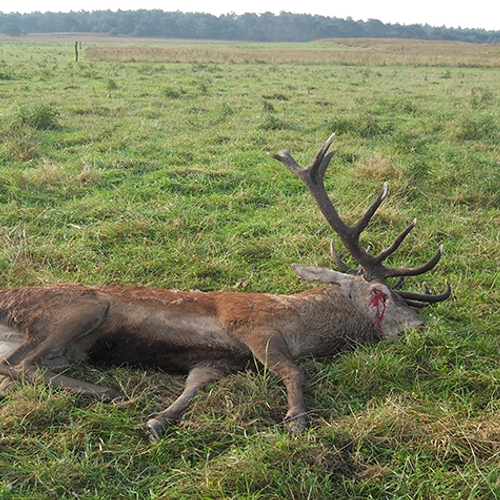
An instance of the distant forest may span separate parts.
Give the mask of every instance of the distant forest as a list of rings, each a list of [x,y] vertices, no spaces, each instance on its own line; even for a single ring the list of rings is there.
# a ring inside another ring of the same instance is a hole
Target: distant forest
[[[0,13],[0,32],[12,36],[20,36],[31,33],[50,33],[65,32],[104,33],[114,36],[157,37],[163,38],[290,42],[304,42],[325,38],[400,38],[438,40],[448,40],[481,43],[500,43],[500,31],[439,27],[420,25],[385,24],[372,18],[367,21],[312,15],[282,12],[278,15],[268,12],[262,14],[246,13],[242,15],[231,13],[219,16],[203,13],[166,12],[161,10],[114,11],[106,10],[89,12],[85,11],[66,13],[44,13],[36,12],[27,14],[13,13],[8,14]]]

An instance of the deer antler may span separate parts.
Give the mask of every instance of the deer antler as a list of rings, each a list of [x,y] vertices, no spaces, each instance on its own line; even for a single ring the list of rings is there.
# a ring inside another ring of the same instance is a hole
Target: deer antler
[[[446,288],[444,292],[440,294],[431,294],[431,293],[425,282],[423,283],[424,293],[418,293],[399,290],[395,290],[405,301],[409,305],[415,307],[425,307],[433,303],[443,301],[450,297],[451,293],[451,287],[448,281],[446,281]]]
[[[443,248],[441,245],[434,256],[426,263],[420,266],[411,268],[400,267],[394,268],[384,266],[382,262],[398,249],[405,238],[416,225],[416,219],[399,234],[391,245],[374,256],[360,244],[359,238],[361,233],[368,225],[372,217],[388,193],[388,182],[385,183],[381,192],[368,208],[360,219],[353,225],[346,224],[339,216],[324,186],[324,176],[329,165],[337,150],[328,151],[336,135],[332,134],[317,153],[307,168],[300,167],[288,151],[284,149],[277,154],[268,153],[268,155],[284,164],[288,169],[302,180],[315,200],[320,210],[330,225],[338,235],[346,248],[360,267],[357,271],[350,269],[339,257],[332,242],[332,254],[335,260],[342,270],[349,273],[362,275],[366,281],[379,280],[384,281],[390,277],[412,276],[422,274],[432,269],[441,258]],[[433,296],[428,293],[420,294],[411,293],[411,297],[404,297],[408,292],[397,292],[406,300],[427,302],[443,300],[450,296],[451,290],[447,284],[447,290],[439,296]]]

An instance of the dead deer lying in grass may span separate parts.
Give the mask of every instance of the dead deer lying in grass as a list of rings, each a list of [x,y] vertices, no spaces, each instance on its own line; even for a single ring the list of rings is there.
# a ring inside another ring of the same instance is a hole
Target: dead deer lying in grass
[[[332,285],[288,296],[284,295],[191,291],[185,292],[127,285],[85,286],[77,283],[42,287],[24,287],[0,291],[0,323],[13,330],[3,336],[4,360],[0,362],[0,375],[5,378],[1,388],[5,389],[18,379],[35,381],[42,375],[47,384],[111,401],[122,397],[116,390],[69,378],[54,371],[78,362],[153,367],[168,371],[180,371],[188,374],[184,392],[166,409],[151,416],[146,426],[150,439],[158,439],[164,429],[180,418],[201,386],[244,369],[256,359],[283,380],[287,390],[289,407],[286,419],[295,430],[305,431],[308,422],[304,394],[304,375],[293,359],[303,356],[327,356],[396,334],[407,328],[421,327],[425,322],[410,306],[423,305],[444,300],[452,293],[448,284],[445,292],[439,295],[404,292],[387,286],[387,278],[422,274],[434,267],[441,257],[442,248],[424,265],[413,268],[392,268],[383,266],[383,261],[398,248],[415,223],[411,223],[388,248],[376,255],[371,254],[360,245],[359,237],[387,193],[387,185],[355,226],[346,225],[339,217],[324,187],[323,177],[335,151],[328,152],[333,140],[332,134],[307,168],[300,167],[286,150],[271,156],[284,164],[305,183],[320,209],[360,267],[357,271],[349,270],[332,247],[334,257],[345,273],[324,268],[294,265],[295,273],[309,281],[319,281]]]

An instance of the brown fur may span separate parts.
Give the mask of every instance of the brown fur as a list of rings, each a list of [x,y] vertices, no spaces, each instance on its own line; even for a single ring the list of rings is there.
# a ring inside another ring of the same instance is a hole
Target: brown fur
[[[298,429],[305,429],[307,422],[303,393],[303,375],[293,359],[302,356],[328,356],[364,343],[378,341],[383,335],[356,305],[335,287],[320,288],[289,296],[282,295],[192,291],[184,292],[145,287],[119,285],[93,286],[69,284],[47,287],[25,287],[0,291],[0,322],[26,333],[24,342],[0,364],[0,374],[12,380],[22,377],[34,380],[36,367],[44,367],[46,383],[82,393],[96,395],[107,401],[121,397],[115,390],[72,379],[52,371],[79,362],[151,367],[189,374],[185,391],[173,405],[153,417],[148,424],[149,433],[156,439],[166,425],[179,419],[200,386],[226,375],[246,368],[255,358],[282,378],[288,390],[290,408],[287,416]]]

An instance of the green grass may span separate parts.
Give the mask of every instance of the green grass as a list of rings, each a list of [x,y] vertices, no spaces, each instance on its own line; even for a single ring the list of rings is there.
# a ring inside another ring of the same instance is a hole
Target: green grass
[[[1,42],[0,93],[0,287],[73,281],[93,283],[123,282],[186,289],[292,293],[307,288],[289,269],[292,262],[330,266],[329,244],[332,234],[301,183],[265,153],[288,149],[304,165],[333,131],[339,151],[327,175],[328,188],[342,216],[350,222],[360,215],[387,180],[391,192],[362,240],[376,250],[389,243],[416,216],[420,222],[393,259],[395,266],[424,263],[442,243],[446,251],[439,266],[425,278],[433,290],[440,291],[448,278],[454,289],[453,299],[424,311],[427,328],[330,360],[300,362],[310,380],[307,395],[313,426],[305,436],[287,436],[281,423],[287,406],[282,384],[272,377],[248,372],[226,379],[199,395],[183,422],[153,446],[143,439],[147,414],[165,407],[181,390],[183,378],[138,370],[74,367],[72,375],[118,388],[128,396],[126,403],[107,405],[40,386],[18,386],[0,404],[0,499],[166,499],[382,498],[393,499],[483,499],[500,497],[500,417],[499,364],[500,158],[499,69],[449,67],[258,64],[177,63],[73,61],[73,43]],[[418,290],[421,279],[413,278],[407,287]]]

